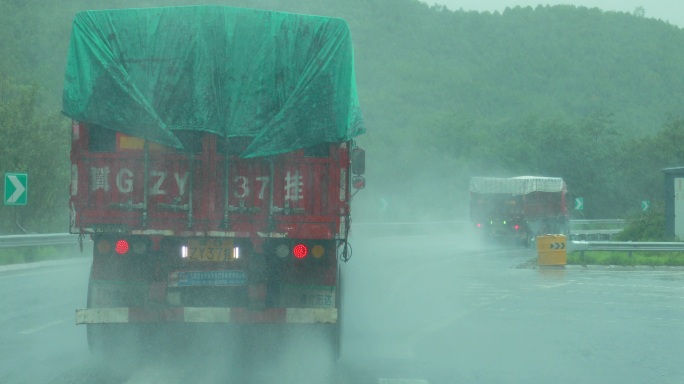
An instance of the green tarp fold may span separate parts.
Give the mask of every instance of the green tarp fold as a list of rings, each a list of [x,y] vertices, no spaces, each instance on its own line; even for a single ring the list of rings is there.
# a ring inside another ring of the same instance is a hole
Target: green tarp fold
[[[63,99],[63,113],[72,119],[94,124],[176,148],[183,147],[172,131],[181,130],[209,132],[226,137],[253,137],[251,145],[242,153],[243,157],[267,156],[330,142],[346,141],[365,131],[358,102],[350,30],[342,19],[217,6],[192,6],[186,7],[152,8],[79,12],[74,18],[65,76]]]

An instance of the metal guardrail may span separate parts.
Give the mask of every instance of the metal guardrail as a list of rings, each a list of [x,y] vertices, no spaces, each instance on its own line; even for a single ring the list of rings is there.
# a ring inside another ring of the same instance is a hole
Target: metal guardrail
[[[572,225],[609,225],[624,226],[627,220],[621,219],[580,219],[578,220],[574,219],[570,221]]]
[[[570,230],[569,239],[575,241],[608,241],[613,239],[613,236],[619,233],[623,230],[626,220],[622,219],[594,219],[590,220],[570,220]],[[608,226],[613,228],[593,229],[583,229],[587,226],[598,227],[604,227]]]
[[[591,230],[584,230],[580,229],[578,230],[571,230],[569,235],[569,239],[575,241],[607,241],[612,239],[614,235],[622,232],[622,229],[613,229]]]
[[[573,252],[580,252],[583,257],[585,252],[590,251],[613,251],[628,252],[630,257],[633,252],[684,252],[684,242],[622,242],[600,241],[571,241],[568,245],[568,251]]]
[[[569,240],[567,250],[570,252],[581,252],[583,257],[584,252],[589,251],[617,251],[633,253],[634,252],[684,252],[684,242],[624,242],[602,241],[583,241]],[[0,236],[0,248],[32,246],[63,245],[78,245],[78,235],[66,233],[58,234],[40,234]],[[464,224],[459,221],[457,222],[433,222],[428,224],[436,225],[434,224],[442,225],[446,223],[455,224]],[[396,225],[405,226],[411,226],[418,223],[393,223]],[[360,226],[366,226],[381,225],[381,223],[365,223]],[[606,233],[602,230],[596,230],[597,233]],[[615,234],[621,230],[613,230]]]
[[[67,233],[60,233],[58,234],[41,234],[19,235],[0,236],[0,248],[35,246],[64,245],[72,244],[77,245],[79,236]]]
[[[455,220],[453,221],[417,222],[410,222],[378,223],[366,222],[354,223],[353,227],[358,230],[375,232],[381,229],[390,233],[399,232],[414,232],[418,233],[451,230],[457,230],[470,222],[466,220]],[[78,236],[73,234],[65,233],[59,233],[57,234],[37,234],[0,236],[0,248],[21,247],[27,246],[58,245],[77,244]],[[591,230],[577,229],[570,232],[569,240],[586,240],[590,241],[597,240],[610,240],[614,234],[620,233],[621,229],[611,229]],[[611,223],[624,223],[624,220],[573,220],[572,223],[591,223],[595,224],[600,223],[606,224]]]

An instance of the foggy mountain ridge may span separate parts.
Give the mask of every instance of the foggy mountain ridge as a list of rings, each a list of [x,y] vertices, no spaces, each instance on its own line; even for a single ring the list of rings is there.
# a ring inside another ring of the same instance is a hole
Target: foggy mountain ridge
[[[467,213],[469,176],[511,176],[529,174],[565,177],[572,194],[584,197],[587,217],[623,217],[643,199],[657,200],[662,196],[660,168],[684,164],[684,154],[674,145],[681,134],[681,104],[684,80],[680,75],[684,52],[684,31],[667,23],[630,14],[571,6],[513,7],[501,13],[453,11],[412,0],[351,0],[340,2],[330,0],[138,1],[74,1],[67,3],[0,0],[0,33],[3,43],[0,76],[4,78],[0,119],[0,138],[36,136],[31,149],[4,139],[0,169],[9,172],[22,170],[49,181],[30,190],[32,206],[21,217],[33,230],[66,228],[69,173],[67,120],[56,116],[61,104],[61,87],[72,18],[78,10],[93,9],[203,4],[219,4],[341,17],[349,22],[354,40],[358,86],[368,133],[358,141],[368,152],[368,188],[358,194],[354,212],[360,220],[438,219],[463,218]],[[1,222],[1,229],[15,228],[10,219]]]

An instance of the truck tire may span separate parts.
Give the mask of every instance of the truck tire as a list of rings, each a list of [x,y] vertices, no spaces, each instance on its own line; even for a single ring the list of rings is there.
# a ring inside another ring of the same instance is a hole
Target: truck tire
[[[523,242],[523,246],[526,248],[530,248],[533,245],[534,239],[533,235],[530,233],[528,231]]]
[[[104,345],[106,342],[103,337],[103,331],[100,326],[91,324],[86,324],[86,333],[88,346],[91,354],[98,355],[105,354],[105,350]]]
[[[113,365],[130,368],[134,367],[139,357],[145,355],[155,334],[152,328],[144,324],[86,324],[86,334],[88,347],[91,353],[95,356],[101,358]],[[93,280],[91,276],[88,286],[87,308],[98,308],[99,306],[93,302]]]

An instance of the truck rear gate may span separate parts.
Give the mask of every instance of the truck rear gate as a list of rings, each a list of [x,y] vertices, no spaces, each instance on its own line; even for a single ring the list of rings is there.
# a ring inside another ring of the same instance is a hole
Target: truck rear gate
[[[286,306],[334,309],[337,272],[337,247],[345,237],[349,207],[349,182],[346,174],[349,161],[348,145],[327,144],[312,151],[302,150],[267,159],[241,159],[236,155],[222,154],[216,149],[221,144],[215,135],[204,134],[195,153],[184,154],[172,149],[145,146],[142,140],[117,134],[117,144],[108,152],[93,152],[91,142],[90,127],[75,122],[74,171],[72,182],[72,208],[74,212],[74,230],[93,233],[95,242],[89,303],[94,308],[127,306],[143,308],[150,305],[248,307],[260,306],[279,307]],[[106,311],[93,316],[80,312],[90,322],[105,318]],[[336,316],[329,314],[323,318],[328,322]],[[283,316],[271,316],[276,321],[283,321]],[[169,316],[174,321],[185,318]],[[121,141],[129,142],[124,150]],[[168,317],[159,314],[160,321]]]
[[[334,238],[344,233],[345,217],[348,213],[349,185],[347,171],[349,160],[348,145],[324,144],[313,150],[304,150],[268,158],[241,159],[238,154],[224,154],[216,150],[229,145],[215,135],[208,134],[202,135],[197,153],[187,154],[168,148],[144,148],[144,140],[117,133],[117,137],[141,142],[137,149],[123,148],[118,144],[111,151],[92,152],[88,132],[102,128],[75,123],[73,128],[76,139],[72,153],[72,209],[75,219],[73,231],[82,229],[96,233],[100,232],[131,231],[136,234],[175,236],[217,236],[233,233],[251,234],[257,232],[263,237],[286,236],[291,237]]]

